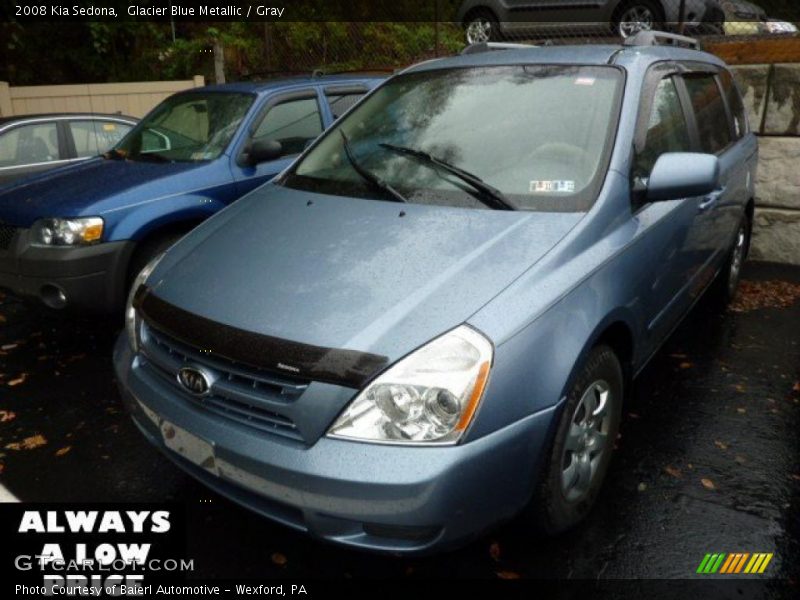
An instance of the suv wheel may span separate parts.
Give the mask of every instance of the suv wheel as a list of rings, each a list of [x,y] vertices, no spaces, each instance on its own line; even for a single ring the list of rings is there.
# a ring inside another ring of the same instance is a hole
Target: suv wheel
[[[664,26],[663,12],[659,4],[650,0],[633,0],[624,4],[618,10],[613,20],[614,33],[625,39],[632,36],[641,31],[658,30],[663,30]]]
[[[140,272],[145,268],[152,259],[164,252],[181,238],[184,234],[170,233],[146,240],[137,247],[130,262],[126,283],[126,298],[130,291],[130,287]]]
[[[715,294],[720,308],[726,307],[735,297],[741,277],[741,270],[749,252],[752,225],[749,218],[746,214],[741,221],[733,245],[728,254],[728,258],[714,285],[716,286]]]
[[[479,11],[471,14],[465,21],[464,26],[467,44],[485,43],[500,40],[500,36],[499,23],[494,15],[488,11]]]
[[[624,388],[623,370],[618,359],[611,347],[601,345],[592,350],[567,397],[553,442],[551,453],[546,463],[536,492],[529,508],[529,516],[536,528],[548,534],[560,533],[579,523],[591,510],[606,474],[619,428]]]

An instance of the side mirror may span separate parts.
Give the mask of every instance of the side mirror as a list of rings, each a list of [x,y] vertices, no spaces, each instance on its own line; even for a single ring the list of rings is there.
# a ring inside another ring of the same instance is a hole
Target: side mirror
[[[283,154],[283,147],[281,143],[275,140],[269,139],[258,139],[252,141],[247,152],[247,161],[250,165],[254,165],[277,159]]]
[[[720,188],[720,167],[719,160],[715,155],[696,153],[665,153],[659,157],[650,174],[646,194],[647,200],[653,202],[679,199],[706,195]]]

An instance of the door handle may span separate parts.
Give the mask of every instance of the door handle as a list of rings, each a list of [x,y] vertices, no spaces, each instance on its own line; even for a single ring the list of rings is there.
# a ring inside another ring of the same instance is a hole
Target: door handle
[[[705,197],[698,207],[699,212],[705,212],[715,207],[719,202],[727,188],[723,187],[712,192]]]

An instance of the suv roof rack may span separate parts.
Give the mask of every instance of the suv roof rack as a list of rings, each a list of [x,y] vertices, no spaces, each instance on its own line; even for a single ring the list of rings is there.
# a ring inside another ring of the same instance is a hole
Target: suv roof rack
[[[464,48],[461,53],[463,55],[475,54],[493,51],[501,50],[524,49],[534,48],[539,47],[531,44],[513,43],[480,42],[471,44]]]
[[[681,35],[666,32],[646,30],[648,31],[641,31],[623,41],[623,46],[654,46],[665,45],[682,46],[694,49],[700,49],[700,43],[697,39]]]

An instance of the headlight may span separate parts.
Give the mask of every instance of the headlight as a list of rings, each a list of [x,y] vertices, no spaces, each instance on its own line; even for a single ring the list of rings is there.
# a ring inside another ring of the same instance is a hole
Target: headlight
[[[491,343],[482,335],[468,326],[461,326],[425,345],[397,363],[361,391],[332,426],[328,436],[382,443],[411,444],[455,444],[470,424],[483,395],[492,363],[493,351]]]
[[[56,218],[42,219],[33,224],[31,231],[33,243],[38,245],[53,246],[76,246],[97,243],[102,239],[104,223],[101,217],[89,217],[87,218],[72,218],[68,219]]]
[[[138,352],[139,344],[139,319],[137,311],[133,305],[136,292],[146,281],[164,255],[164,252],[153,258],[140,272],[134,280],[131,286],[126,304],[125,315],[125,323],[127,336],[133,352]]]

